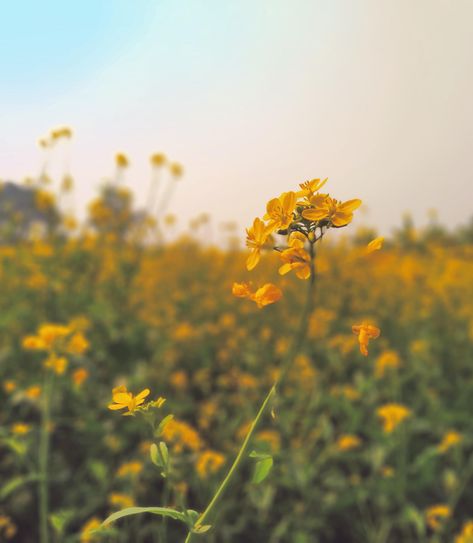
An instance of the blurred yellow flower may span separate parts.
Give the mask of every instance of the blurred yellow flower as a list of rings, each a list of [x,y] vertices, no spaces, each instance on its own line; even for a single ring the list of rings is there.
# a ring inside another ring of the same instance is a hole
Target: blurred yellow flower
[[[359,325],[353,325],[352,328],[353,333],[357,334],[361,353],[366,356],[368,355],[368,349],[367,349],[370,339],[375,339],[379,337],[380,333],[380,329],[373,325],[364,323]]]
[[[234,283],[232,289],[233,295],[237,297],[246,298],[256,302],[258,308],[262,308],[270,304],[277,302],[282,296],[282,291],[276,286],[274,284],[268,283],[259,288],[256,292],[253,293],[248,283]]]
[[[23,435],[27,433],[31,430],[31,425],[24,423],[16,423],[12,425],[11,430],[13,434],[19,435]]]
[[[473,543],[473,521],[468,521],[463,525],[461,533],[456,536],[455,538],[455,542],[453,543]]]
[[[361,441],[359,437],[355,435],[349,434],[344,435],[340,436],[336,443],[336,446],[339,451],[348,451],[357,448],[361,445]]]
[[[117,153],[115,157],[115,162],[117,167],[123,169],[128,167],[129,165],[129,161],[127,157],[124,153]]]
[[[72,379],[75,385],[79,386],[88,378],[89,374],[88,370],[84,368],[77,368],[72,374]]]
[[[443,437],[441,443],[437,446],[437,450],[441,453],[446,453],[449,449],[462,442],[463,438],[462,434],[454,430],[449,430]]]
[[[133,507],[135,504],[134,498],[126,494],[118,493],[110,493],[108,500],[110,505],[117,508],[121,509],[131,507]]]
[[[451,510],[449,506],[444,504],[439,504],[430,507],[426,509],[425,514],[427,524],[431,529],[435,531],[439,529],[442,525],[444,521],[448,519],[451,515]]]
[[[394,403],[389,403],[382,406],[377,409],[377,414],[382,420],[384,432],[391,433],[402,421],[411,416],[411,411],[406,407],[400,404]]]
[[[384,240],[384,237],[378,237],[369,242],[366,248],[366,254],[369,254],[373,252],[382,248]]]
[[[101,527],[101,521],[97,517],[93,517],[87,521],[82,527],[80,533],[80,543],[90,543],[96,539],[96,538],[91,532]]]
[[[201,479],[205,479],[210,475],[216,473],[222,466],[225,462],[225,456],[218,452],[211,450],[206,450],[199,454],[196,463],[196,470],[198,475]]]

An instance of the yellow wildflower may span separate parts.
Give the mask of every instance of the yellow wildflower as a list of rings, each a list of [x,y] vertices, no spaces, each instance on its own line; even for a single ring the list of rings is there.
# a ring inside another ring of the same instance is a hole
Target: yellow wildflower
[[[360,199],[354,199],[344,202],[340,202],[327,195],[315,195],[310,200],[310,207],[306,209],[302,212],[303,217],[309,220],[314,221],[327,220],[332,226],[337,227],[345,226],[351,222],[353,218],[353,211],[357,209],[362,203]]]
[[[181,177],[183,174],[183,167],[178,163],[171,163],[169,166],[170,172],[172,176],[176,179]]]
[[[16,423],[12,425],[11,430],[12,433],[18,435],[24,435],[28,433],[31,429],[31,425],[24,423]]]
[[[264,219],[269,220],[268,227],[271,232],[288,229],[293,220],[293,214],[296,204],[296,194],[292,191],[283,193],[280,197],[272,199],[268,202]]]
[[[267,241],[271,231],[260,218],[255,218],[251,227],[246,229],[247,235],[246,244],[251,250],[250,254],[247,259],[246,266],[248,271],[254,269],[260,260],[260,252]]]
[[[378,338],[380,334],[380,329],[373,325],[364,323],[360,325],[353,325],[352,328],[353,333],[357,334],[361,353],[366,356],[368,355],[368,348],[369,340]]]
[[[81,529],[80,534],[80,543],[91,543],[95,538],[91,532],[101,527],[101,521],[97,517],[93,517],[85,523]]]
[[[124,153],[117,153],[115,157],[115,162],[117,167],[123,169],[128,167],[129,165],[129,161],[127,157]]]
[[[113,403],[109,404],[108,408],[112,410],[128,409],[127,413],[133,413],[138,407],[144,403],[145,399],[150,393],[150,389],[145,389],[135,396],[130,392],[128,392],[125,386],[119,386],[112,390]]]
[[[233,283],[232,292],[235,297],[247,298],[255,302],[259,309],[276,302],[282,297],[282,292],[278,287],[271,283],[268,283],[259,288],[256,292],[252,293],[249,283]]]
[[[117,476],[120,477],[135,476],[139,474],[143,469],[143,463],[138,461],[133,461],[122,464],[117,471]]]
[[[318,178],[317,179],[313,179],[309,181],[299,184],[301,190],[297,192],[297,197],[305,197],[309,199],[318,191],[323,187],[328,180],[328,178],[322,180]]]
[[[448,519],[451,515],[451,510],[449,506],[444,504],[439,504],[430,507],[426,509],[425,514],[427,524],[431,529],[435,531],[439,529],[444,521]]]
[[[196,469],[198,476],[202,479],[204,479],[210,475],[215,473],[221,468],[225,461],[225,456],[218,452],[211,450],[206,450],[199,454],[196,463]]]
[[[290,271],[295,270],[297,277],[301,279],[307,279],[311,276],[310,260],[310,256],[304,248],[305,236],[299,232],[295,232],[290,236],[289,243],[289,247],[280,253],[280,257],[283,264],[279,269],[279,274],[284,275]]]
[[[4,536],[8,540],[12,539],[16,535],[17,529],[15,525],[9,517],[4,515],[0,515],[0,537]]]
[[[29,387],[29,388],[25,390],[25,393],[26,397],[32,400],[38,399],[40,397],[42,389],[39,385],[33,385]]]
[[[453,543],[473,543],[473,521],[468,521],[463,525],[461,533],[456,536],[455,538],[455,542]]]
[[[84,368],[79,368],[74,371],[72,375],[72,379],[75,385],[79,386],[88,378],[89,374],[88,370]]]
[[[346,434],[339,437],[337,441],[336,446],[339,451],[348,451],[357,448],[361,445],[361,441],[359,437],[355,435],[350,434]]]
[[[443,437],[441,443],[437,446],[437,450],[441,453],[445,453],[451,448],[458,444],[463,440],[463,436],[458,432],[453,430],[449,430]]]
[[[83,353],[87,350],[89,346],[89,342],[87,340],[84,336],[82,332],[76,332],[70,339],[66,347],[67,352],[78,355]]]
[[[400,361],[398,353],[392,350],[385,351],[377,358],[375,366],[375,378],[383,378],[385,374],[387,369],[393,369],[399,367]]]
[[[389,403],[384,405],[377,409],[377,414],[382,420],[384,432],[390,433],[405,419],[411,416],[411,411],[406,407],[400,404],[393,403]]]
[[[366,248],[366,254],[369,254],[373,252],[382,248],[384,240],[384,237],[381,236],[374,239],[370,242],[368,244]]]
[[[109,503],[112,507],[116,507],[120,509],[131,507],[135,505],[134,499],[130,496],[125,494],[117,493],[111,493],[109,497]]]
[[[159,167],[165,164],[166,160],[166,156],[162,153],[155,153],[150,156],[150,162],[153,167]]]
[[[15,390],[17,386],[14,380],[6,380],[3,384],[3,388],[6,393],[11,393]]]
[[[45,367],[51,369],[58,375],[62,375],[66,371],[68,364],[67,358],[63,357],[59,357],[54,354],[52,354],[45,360],[44,365]]]

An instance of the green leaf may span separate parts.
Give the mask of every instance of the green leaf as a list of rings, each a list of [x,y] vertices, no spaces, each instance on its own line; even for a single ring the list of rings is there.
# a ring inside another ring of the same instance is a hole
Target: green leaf
[[[161,459],[158,453],[158,447],[154,442],[150,447],[150,456],[152,463],[158,467],[162,467],[161,460]]]
[[[22,486],[27,483],[39,480],[39,475],[30,475],[28,476],[23,476],[15,477],[6,482],[5,484],[0,487],[0,501],[6,498],[18,488]]]
[[[158,426],[155,430],[155,435],[156,437],[160,437],[166,425],[174,418],[174,414],[170,414],[168,415],[162,419]]]
[[[268,459],[266,458],[271,458],[271,456],[269,453],[263,452],[258,452],[254,450],[250,452],[249,457],[258,459],[259,460]]]
[[[273,458],[269,456],[260,460],[258,460],[255,466],[255,470],[253,476],[252,483],[258,484],[262,482],[268,475],[273,465]]]
[[[74,510],[62,510],[57,512],[50,515],[49,518],[51,524],[58,535],[63,535],[65,529],[68,523],[73,519],[75,514]]]
[[[186,523],[186,517],[183,513],[176,510],[170,508],[160,507],[130,507],[114,513],[104,520],[103,525],[106,525],[116,521],[117,520],[124,517],[145,513],[149,513],[159,515],[165,517],[169,517]]]
[[[167,467],[169,463],[169,455],[167,446],[165,442],[161,441],[158,445],[158,449],[159,455],[161,458],[163,467]]]

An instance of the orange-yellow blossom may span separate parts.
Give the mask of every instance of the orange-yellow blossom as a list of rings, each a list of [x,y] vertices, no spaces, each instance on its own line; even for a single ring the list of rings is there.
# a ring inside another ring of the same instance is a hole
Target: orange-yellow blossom
[[[297,197],[302,197],[311,198],[319,190],[323,187],[328,180],[328,178],[322,180],[318,178],[317,179],[313,179],[309,181],[299,184],[301,190],[297,192]]]
[[[282,292],[278,287],[271,283],[268,283],[259,288],[256,292],[252,292],[250,284],[246,283],[234,283],[232,289],[233,296],[250,299],[256,303],[259,308],[261,308],[267,305],[277,302],[282,296]]]
[[[280,197],[272,199],[267,203],[266,213],[264,217],[265,220],[269,220],[268,227],[271,232],[287,229],[293,221],[293,213],[296,206],[296,194],[292,191],[282,193]]]
[[[403,405],[394,403],[389,403],[382,406],[377,409],[377,415],[382,419],[383,427],[384,432],[389,433],[393,432],[396,427],[405,419],[411,416],[411,412],[408,408]]]
[[[247,234],[246,244],[251,250],[250,254],[247,259],[246,266],[248,271],[254,269],[260,260],[260,252],[267,240],[271,232],[271,231],[260,218],[255,218],[252,226],[246,230]]]
[[[368,348],[369,340],[378,338],[380,334],[380,329],[373,325],[363,323],[359,325],[353,325],[352,328],[353,333],[357,334],[361,353],[366,356],[368,355]]]
[[[279,275],[286,275],[290,270],[295,270],[297,277],[301,279],[307,279],[311,276],[310,260],[310,256],[304,248],[305,236],[299,232],[295,232],[290,236],[289,247],[280,253],[280,257],[283,264],[279,269]]]
[[[145,389],[135,396],[130,392],[128,392],[125,386],[115,387],[112,391],[113,403],[109,404],[108,408],[112,410],[117,410],[127,408],[129,413],[134,412],[139,406],[143,404],[145,399],[150,393],[150,389]]]
[[[374,239],[370,242],[368,244],[366,248],[366,254],[369,254],[373,252],[382,248],[384,240],[384,237],[381,236]]]
[[[439,504],[430,507],[426,509],[425,514],[427,523],[430,528],[434,530],[438,530],[442,525],[444,521],[448,519],[451,515],[451,510],[449,506],[445,504]]]
[[[360,199],[353,199],[345,202],[341,202],[326,195],[318,194],[309,199],[311,207],[302,212],[303,217],[309,220],[316,221],[327,219],[334,227],[340,227],[345,226],[351,222],[353,218],[353,211],[357,209],[362,203]]]

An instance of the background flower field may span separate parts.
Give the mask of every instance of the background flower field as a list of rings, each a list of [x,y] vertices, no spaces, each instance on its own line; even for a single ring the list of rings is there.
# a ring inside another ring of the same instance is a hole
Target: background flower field
[[[84,335],[89,346],[70,357],[66,367],[57,368],[51,402],[50,495],[54,541],[162,541],[161,518],[150,515],[118,521],[105,536],[89,532],[114,510],[133,505],[183,505],[201,512],[237,451],[262,397],[270,388],[293,334],[304,297],[300,279],[277,275],[277,254],[264,254],[259,268],[250,274],[244,271],[247,251],[239,248],[232,224],[221,228],[218,247],[204,243],[211,225],[205,215],[193,222],[188,235],[168,243],[173,217],[157,225],[146,218],[138,222],[130,192],[120,186],[103,190],[81,226],[56,211],[55,201],[44,188],[34,187],[36,205],[49,219],[42,231],[22,231],[22,217],[3,219],[0,252],[0,401],[0,539],[30,543],[37,542],[37,453],[44,370],[42,354],[26,349],[23,340],[45,323],[65,324]],[[248,459],[219,508],[215,528],[198,538],[211,542],[255,541],[307,543],[431,541],[471,541],[462,529],[472,518],[473,434],[473,227],[449,231],[434,221],[420,232],[407,217],[381,249],[367,256],[365,248],[377,232],[355,226],[352,235],[321,243],[316,260],[316,300],[305,345],[256,437],[258,448],[272,453],[275,467],[260,485],[251,483],[252,462]],[[162,434],[171,453],[172,471],[166,490],[158,469],[150,462],[150,431],[144,421],[118,416],[108,409],[112,387],[124,384],[136,393],[149,386],[152,398],[166,397],[162,412],[175,415]],[[264,278],[282,287],[283,300],[262,310],[232,295],[232,282],[249,279],[259,284]],[[383,332],[366,357],[361,356],[351,324],[372,319]],[[390,402],[406,406],[411,413],[393,432],[386,432],[377,409]],[[185,535],[180,526],[168,520],[166,542],[182,541]]]

